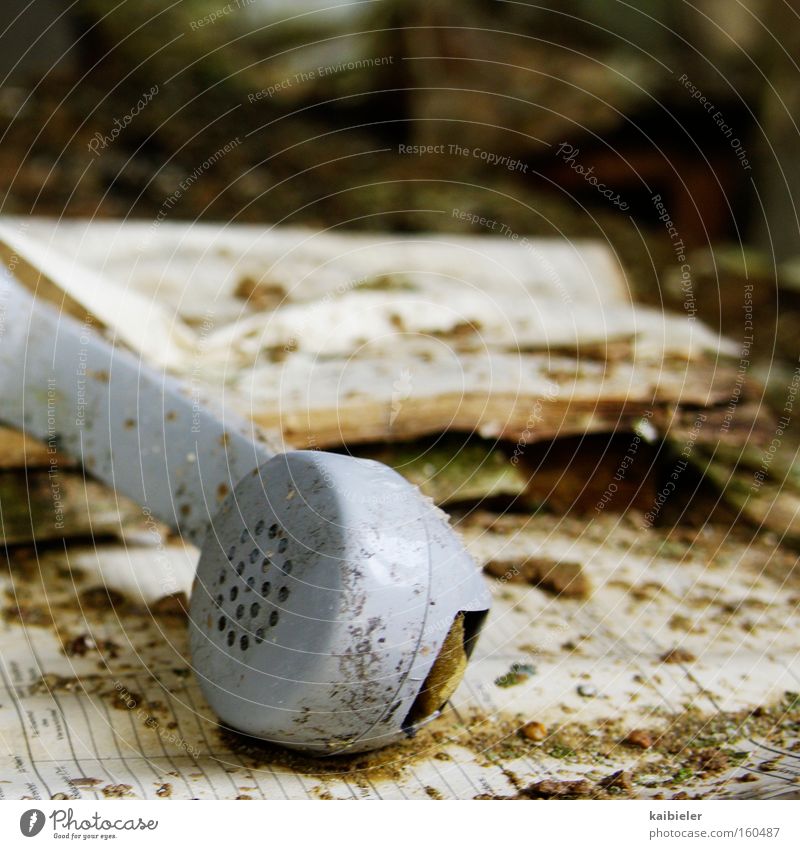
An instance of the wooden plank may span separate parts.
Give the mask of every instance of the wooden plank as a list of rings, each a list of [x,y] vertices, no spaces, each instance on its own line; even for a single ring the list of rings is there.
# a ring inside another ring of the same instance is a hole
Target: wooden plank
[[[323,447],[377,440],[397,441],[449,430],[526,443],[583,433],[631,430],[645,411],[680,403],[701,406],[723,403],[728,397],[735,375],[731,369],[676,362],[667,367],[657,362],[634,364],[624,361],[607,363],[534,355],[519,356],[499,354],[489,357],[463,355],[451,363],[431,364],[430,360],[400,357],[360,361],[289,362],[260,369],[240,378],[239,391],[230,397],[266,431],[279,431],[296,447]]]
[[[516,441],[629,427],[648,405],[721,403],[733,382],[730,372],[717,361],[729,346],[699,323],[630,304],[623,274],[610,251],[604,245],[495,237],[375,236],[261,228],[197,225],[19,221],[6,219],[5,238],[47,269],[48,280],[103,318],[106,328],[151,360],[196,383],[210,398],[221,398],[266,429],[301,447],[325,447],[371,441],[408,439],[455,429]],[[131,296],[135,310],[109,310],[118,292]],[[164,335],[159,348],[149,345],[154,330]],[[105,282],[101,304],[95,290],[101,274]],[[153,326],[135,328],[153,316]],[[81,264],[90,266],[82,283]]]

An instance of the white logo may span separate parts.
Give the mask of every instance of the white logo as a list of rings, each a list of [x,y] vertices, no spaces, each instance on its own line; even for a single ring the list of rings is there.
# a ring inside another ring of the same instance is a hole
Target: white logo
[[[27,837],[32,837],[38,835],[44,826],[45,822],[45,815],[41,810],[35,809],[29,809],[23,813],[20,819],[20,829],[22,834]]]
[[[410,397],[412,390],[411,371],[406,368],[401,370],[399,379],[393,383],[391,401],[391,412],[389,422],[390,426],[394,424],[403,406],[402,402],[406,400]]]

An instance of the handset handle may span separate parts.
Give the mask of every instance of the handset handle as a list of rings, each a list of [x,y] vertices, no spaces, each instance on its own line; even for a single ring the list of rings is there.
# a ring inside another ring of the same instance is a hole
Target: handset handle
[[[106,339],[89,316],[82,322],[33,295],[17,281],[8,268],[0,268],[0,419],[44,441],[54,460],[58,452],[75,458],[94,476],[136,501],[152,516],[174,528],[196,545],[200,545],[223,498],[247,475],[274,456],[277,451],[260,439],[253,425],[211,409],[194,388],[149,365],[139,355]],[[51,477],[58,474],[57,466],[51,468]]]

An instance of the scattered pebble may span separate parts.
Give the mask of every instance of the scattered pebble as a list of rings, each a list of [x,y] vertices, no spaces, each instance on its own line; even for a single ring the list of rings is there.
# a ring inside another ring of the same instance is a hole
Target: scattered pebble
[[[556,595],[575,598],[586,598],[592,589],[580,563],[555,560],[536,556],[528,558],[521,563],[504,560],[490,561],[484,565],[485,571],[492,575],[514,583],[522,582],[537,586]]]
[[[592,797],[595,793],[594,786],[588,781],[583,779],[560,781],[552,779],[545,779],[526,788],[520,792],[520,798],[537,799],[545,799],[562,798],[569,799]]]
[[[75,787],[80,788],[90,788],[102,783],[102,779],[81,776],[75,778],[69,779],[70,783]]]
[[[526,739],[536,742],[542,742],[548,735],[547,728],[543,723],[536,721],[531,721],[522,726],[519,730],[519,734]]]
[[[84,657],[90,652],[96,651],[112,659],[116,659],[119,655],[120,650],[120,646],[111,640],[102,640],[98,642],[88,633],[83,633],[65,642],[63,648],[65,654],[70,657],[77,656]]]
[[[494,682],[496,686],[503,688],[514,686],[527,680],[530,676],[534,675],[536,671],[533,665],[525,663],[512,663],[508,672],[496,678]]]
[[[102,788],[103,796],[107,798],[122,798],[131,794],[132,786],[125,784],[111,784]]]
[[[644,749],[648,749],[652,747],[654,743],[653,737],[648,731],[640,729],[634,729],[626,736],[623,742],[628,745]]]
[[[608,789],[612,789],[626,793],[632,793],[633,787],[630,774],[624,770],[620,770],[602,779],[598,782],[600,786]]]

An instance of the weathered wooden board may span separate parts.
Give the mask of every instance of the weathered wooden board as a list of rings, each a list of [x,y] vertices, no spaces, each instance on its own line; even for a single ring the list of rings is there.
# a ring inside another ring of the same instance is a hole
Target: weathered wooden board
[[[369,236],[207,225],[22,222],[8,218],[0,226],[7,253],[43,270],[48,282],[42,293],[64,291],[121,342],[139,350],[147,360],[180,374],[300,448],[406,439],[450,429],[527,442],[567,434],[626,428],[651,405],[707,405],[724,401],[735,376],[718,359],[729,346],[697,321],[631,305],[623,276],[610,251],[602,245],[495,237]]]

